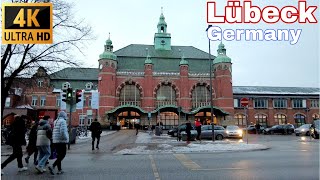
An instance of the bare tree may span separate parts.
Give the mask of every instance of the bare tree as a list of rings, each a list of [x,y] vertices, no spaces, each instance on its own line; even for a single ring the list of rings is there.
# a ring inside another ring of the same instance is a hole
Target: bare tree
[[[62,0],[53,0],[53,44],[9,44],[1,46],[1,79],[2,77],[1,88],[2,92],[1,99],[1,116],[2,116],[6,99],[8,97],[8,93],[15,79],[22,77],[30,77],[40,67],[44,67],[49,72],[53,72],[67,66],[75,67],[79,67],[83,64],[78,60],[73,58],[72,54],[78,53],[84,54],[82,50],[86,47],[88,40],[93,40],[91,27],[86,24],[83,20],[75,19],[72,13],[73,5]],[[41,2],[38,0],[14,0],[12,2]]]

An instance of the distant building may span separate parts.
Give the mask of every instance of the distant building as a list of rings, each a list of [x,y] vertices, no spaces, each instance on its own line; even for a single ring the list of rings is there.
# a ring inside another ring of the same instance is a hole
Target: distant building
[[[235,124],[242,126],[246,126],[246,117],[239,103],[242,97],[248,97],[250,100],[248,112],[248,122],[254,124],[259,123],[265,126],[288,123],[298,125],[311,122],[319,117],[319,88],[263,87],[250,87],[232,86],[232,66],[231,59],[226,54],[226,47],[221,43],[218,47],[217,56],[211,56],[212,62],[212,84],[213,108],[214,120],[211,119],[210,103],[209,54],[192,46],[171,46],[171,34],[167,32],[167,25],[163,14],[161,13],[154,38],[154,45],[132,44],[113,52],[113,44],[109,37],[104,46],[104,51],[99,57],[99,68],[65,68],[49,76],[42,67],[30,80],[29,86],[21,84],[12,88],[21,89],[20,98],[12,98],[19,95],[10,95],[5,107],[15,107],[14,105],[27,104],[37,110],[39,118],[48,113],[54,116],[58,110],[67,108],[61,100],[61,91],[69,87],[84,90],[83,108],[72,113],[72,126],[87,125],[96,117],[105,124],[115,124],[119,121],[122,126],[131,128],[135,121],[139,120],[142,125],[155,124],[160,121],[167,129],[189,120],[200,119],[203,124],[213,123],[222,125]],[[92,109],[91,102],[97,100],[92,98],[92,93],[97,91],[99,91],[99,109]]]

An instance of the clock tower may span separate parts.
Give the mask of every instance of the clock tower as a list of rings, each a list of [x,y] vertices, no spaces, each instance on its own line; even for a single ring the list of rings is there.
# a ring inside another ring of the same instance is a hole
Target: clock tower
[[[165,22],[165,18],[163,14],[163,12],[161,12],[161,13],[157,27],[158,31],[159,32],[155,33],[154,40],[154,44],[155,50],[171,50],[171,34],[169,33],[167,33],[167,23]]]

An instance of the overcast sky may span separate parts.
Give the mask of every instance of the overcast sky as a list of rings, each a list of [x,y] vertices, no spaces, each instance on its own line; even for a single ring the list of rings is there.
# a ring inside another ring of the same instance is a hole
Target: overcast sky
[[[98,59],[103,50],[105,42],[110,31],[115,51],[131,44],[153,44],[154,33],[157,31],[157,26],[162,6],[167,24],[167,32],[171,33],[172,45],[176,45],[193,46],[202,50],[208,52],[208,38],[205,30],[207,26],[206,17],[206,1],[200,0],[137,0],[133,1],[129,0],[96,0],[92,1],[82,0],[73,0],[75,3],[75,16],[78,18],[83,18],[92,26],[96,38],[85,51],[86,57],[78,55],[74,58],[85,60],[86,67],[98,67]],[[274,86],[297,87],[319,87],[319,43],[320,39],[319,34],[319,24],[294,24],[288,25],[281,23],[270,25],[261,22],[261,23],[253,25],[235,24],[217,24],[220,28],[225,29],[302,29],[302,33],[299,42],[293,46],[287,41],[280,42],[272,41],[223,41],[227,49],[227,55],[232,58],[233,68],[233,86]],[[268,5],[273,5],[280,8],[287,5],[298,6],[298,0],[289,0],[285,1],[273,0],[256,0],[252,3],[261,7]],[[226,1],[218,1],[218,14],[223,14]],[[217,46],[221,42],[211,41],[211,50],[212,54],[216,55]],[[319,0],[307,0],[308,5],[314,5],[319,6]],[[319,23],[320,9],[317,9],[316,14]]]

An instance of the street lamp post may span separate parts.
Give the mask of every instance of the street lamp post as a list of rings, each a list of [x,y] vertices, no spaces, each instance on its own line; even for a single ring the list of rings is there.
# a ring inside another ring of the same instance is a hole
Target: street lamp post
[[[213,103],[212,98],[213,100],[212,91],[212,68],[211,53],[211,47],[210,38],[209,41],[209,67],[210,71],[209,73],[210,77],[209,75],[210,83],[210,109],[211,113],[212,129],[212,141],[215,141],[214,132],[214,127],[213,112]],[[209,25],[206,31],[208,31],[208,29],[212,26],[210,25]]]

